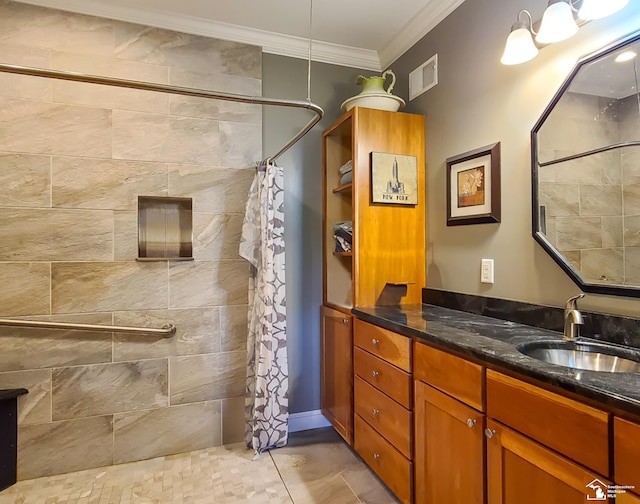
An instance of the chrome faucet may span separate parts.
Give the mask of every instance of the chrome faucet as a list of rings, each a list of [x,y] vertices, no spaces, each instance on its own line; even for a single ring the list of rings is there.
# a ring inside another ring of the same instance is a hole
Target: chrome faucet
[[[573,340],[579,337],[579,326],[584,324],[582,315],[577,308],[577,300],[582,298],[586,295],[583,293],[572,297],[567,300],[564,311],[564,340]]]

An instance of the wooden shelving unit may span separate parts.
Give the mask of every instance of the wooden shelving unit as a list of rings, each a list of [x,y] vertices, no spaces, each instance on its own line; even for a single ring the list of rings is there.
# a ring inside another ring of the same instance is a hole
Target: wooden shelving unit
[[[344,114],[323,133],[323,217],[324,249],[323,304],[347,312],[354,306],[373,306],[379,303],[383,291],[387,285],[407,284],[407,291],[402,303],[421,303],[421,288],[425,285],[424,142],[424,116],[384,111],[356,107]],[[419,201],[417,205],[383,204],[371,202],[371,152],[381,152],[415,156],[417,161]],[[351,254],[336,253],[332,225],[342,221],[353,221],[353,241]],[[351,159],[353,167],[352,183],[340,184],[341,175],[338,169]],[[353,257],[351,262],[345,261],[345,257]]]
[[[422,288],[425,284],[425,167],[424,163],[425,133],[423,116],[355,107],[344,114],[323,133],[323,279],[321,391],[322,411],[337,431],[350,445],[353,441],[353,319],[351,312],[352,306],[372,306],[394,302],[421,303]],[[418,177],[418,204],[410,205],[371,203],[371,152],[408,155],[416,157]],[[344,221],[352,221],[353,239],[351,252],[336,252],[333,224]],[[340,185],[341,175],[338,169],[350,160],[353,166],[352,183]]]

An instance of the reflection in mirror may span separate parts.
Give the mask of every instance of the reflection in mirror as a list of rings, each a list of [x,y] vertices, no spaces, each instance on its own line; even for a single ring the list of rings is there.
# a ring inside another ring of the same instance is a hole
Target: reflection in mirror
[[[570,276],[587,292],[640,296],[640,95],[638,91],[638,71],[640,52],[640,33],[580,61],[532,131],[533,167],[533,230],[535,238]]]

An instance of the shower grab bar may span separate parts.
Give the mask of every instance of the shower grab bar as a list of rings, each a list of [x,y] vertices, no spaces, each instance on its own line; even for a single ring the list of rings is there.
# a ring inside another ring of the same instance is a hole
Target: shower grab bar
[[[134,327],[71,323],[23,320],[11,319],[0,319],[0,326],[6,326],[51,329],[61,329],[106,332],[130,333],[152,335],[160,335],[166,338],[172,337],[176,332],[176,327],[173,323],[165,325],[161,328]]]
[[[289,100],[220,92],[170,85],[91,75],[82,73],[5,64],[0,64],[0,72],[82,82],[142,90],[162,92],[180,95],[254,104],[282,106],[287,107],[304,108],[312,111],[316,114],[295,136],[273,155],[266,159],[274,161],[296,143],[316,124],[323,118],[324,110],[320,106],[308,100]]]

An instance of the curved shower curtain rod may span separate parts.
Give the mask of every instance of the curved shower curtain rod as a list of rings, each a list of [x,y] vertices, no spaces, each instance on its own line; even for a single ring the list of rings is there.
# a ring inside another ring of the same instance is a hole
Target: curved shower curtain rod
[[[173,94],[254,104],[301,108],[313,111],[316,115],[288,142],[273,155],[266,159],[274,161],[296,143],[316,124],[323,118],[324,111],[320,106],[310,101],[310,97],[305,100],[289,100],[228,93],[162,84],[98,76],[74,72],[4,64],[0,64],[0,72],[49,78],[72,81],[98,84],[126,88],[162,92]]]

